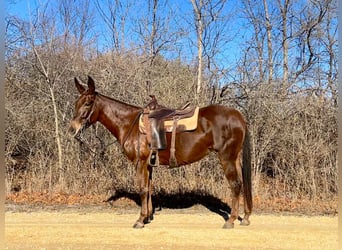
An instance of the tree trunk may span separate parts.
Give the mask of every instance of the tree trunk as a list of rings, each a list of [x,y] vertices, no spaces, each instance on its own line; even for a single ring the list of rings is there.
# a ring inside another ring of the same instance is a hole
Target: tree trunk
[[[57,106],[53,89],[52,87],[49,87],[50,93],[54,111],[55,130],[55,135],[58,153],[58,165],[59,177],[59,181],[62,187],[64,186],[64,174],[63,165],[62,148],[61,141],[59,133],[59,123]]]
[[[202,81],[203,61],[203,37],[204,25],[203,23],[201,9],[203,5],[203,0],[198,1],[200,2],[198,7],[195,0],[191,0],[193,6],[195,17],[195,21],[197,37],[197,42],[198,52],[197,56],[198,60],[197,81],[196,96],[198,97],[199,95],[202,90]]]
[[[273,80],[273,56],[272,37],[272,28],[269,15],[268,8],[266,0],[263,0],[264,8],[265,12],[266,26],[267,37],[268,55],[268,83],[271,84]]]
[[[288,49],[287,30],[287,18],[288,8],[290,0],[285,0],[283,7],[281,3],[279,0],[278,1],[278,2],[282,17],[282,33],[283,47],[282,45],[283,53],[283,86],[287,86],[288,80]]]

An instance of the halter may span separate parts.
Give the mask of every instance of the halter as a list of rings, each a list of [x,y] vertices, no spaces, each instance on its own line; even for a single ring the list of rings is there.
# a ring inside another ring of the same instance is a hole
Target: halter
[[[83,126],[85,126],[85,128],[89,127],[90,125],[90,121],[91,117],[93,114],[95,110],[94,106],[95,108],[96,104],[95,106],[95,100],[94,100],[92,105],[91,110],[87,116],[84,123],[83,122]]]
[[[87,142],[83,140],[82,135],[83,131],[91,125],[90,122],[91,117],[93,114],[95,110],[95,99],[92,105],[91,110],[85,119],[83,123],[82,121],[81,128],[80,127],[79,131],[75,137],[75,139],[82,143],[82,144],[86,145],[86,146],[91,152],[95,154],[95,152],[92,148]]]
[[[85,119],[85,121],[82,125],[81,130],[80,128],[80,133],[82,133],[84,129],[88,128],[90,125],[90,120],[92,115],[95,111],[95,99],[92,105],[91,110]],[[122,142],[122,146],[123,148],[128,138],[132,132],[135,124],[136,124],[140,116],[143,112],[143,110],[141,110],[137,115],[131,125],[129,129]],[[82,140],[81,136],[76,136],[75,138],[80,142],[85,145],[91,152],[95,154],[95,152],[92,148],[86,141]],[[118,141],[116,138],[114,141],[104,146],[104,148],[106,148],[111,145],[118,142]],[[141,151],[140,150],[140,144],[138,147],[138,151]],[[140,154],[139,152],[137,153]]]

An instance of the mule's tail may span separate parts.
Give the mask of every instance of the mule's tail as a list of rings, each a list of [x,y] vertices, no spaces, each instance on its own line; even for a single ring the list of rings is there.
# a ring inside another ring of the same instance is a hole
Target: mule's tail
[[[243,187],[244,199],[249,210],[252,211],[253,204],[252,197],[252,183],[251,178],[252,170],[251,157],[251,153],[250,136],[248,130],[246,130],[245,138],[243,144],[243,159],[242,163],[243,163],[242,167]]]

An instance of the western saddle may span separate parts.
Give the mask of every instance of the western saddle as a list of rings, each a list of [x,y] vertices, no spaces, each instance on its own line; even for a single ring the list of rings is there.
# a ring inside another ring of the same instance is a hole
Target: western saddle
[[[190,103],[186,103],[182,108],[178,109],[172,109],[158,104],[156,97],[153,95],[149,96],[153,99],[145,106],[143,114],[143,123],[145,127],[145,130],[150,147],[149,164],[152,166],[159,166],[159,160],[158,151],[167,149],[166,130],[164,126],[164,121],[172,121],[171,131],[167,131],[172,133],[171,140],[169,164],[170,168],[178,166],[176,157],[175,156],[175,142],[176,132],[183,131],[186,130],[176,126],[180,119],[188,118],[193,116],[196,108],[189,107]]]

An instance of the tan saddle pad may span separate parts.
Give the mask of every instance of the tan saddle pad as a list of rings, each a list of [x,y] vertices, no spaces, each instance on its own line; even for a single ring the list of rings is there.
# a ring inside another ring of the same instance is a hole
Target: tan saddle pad
[[[197,127],[198,121],[199,107],[196,107],[194,112],[193,116],[186,118],[182,118],[178,120],[177,125],[176,132],[181,132],[195,130]],[[173,128],[173,124],[174,124],[173,120],[166,120],[168,121],[164,121],[164,127],[166,132],[172,132]],[[146,134],[145,124],[144,124],[143,120],[143,116],[149,114],[142,114],[139,119],[139,128],[140,132]]]

